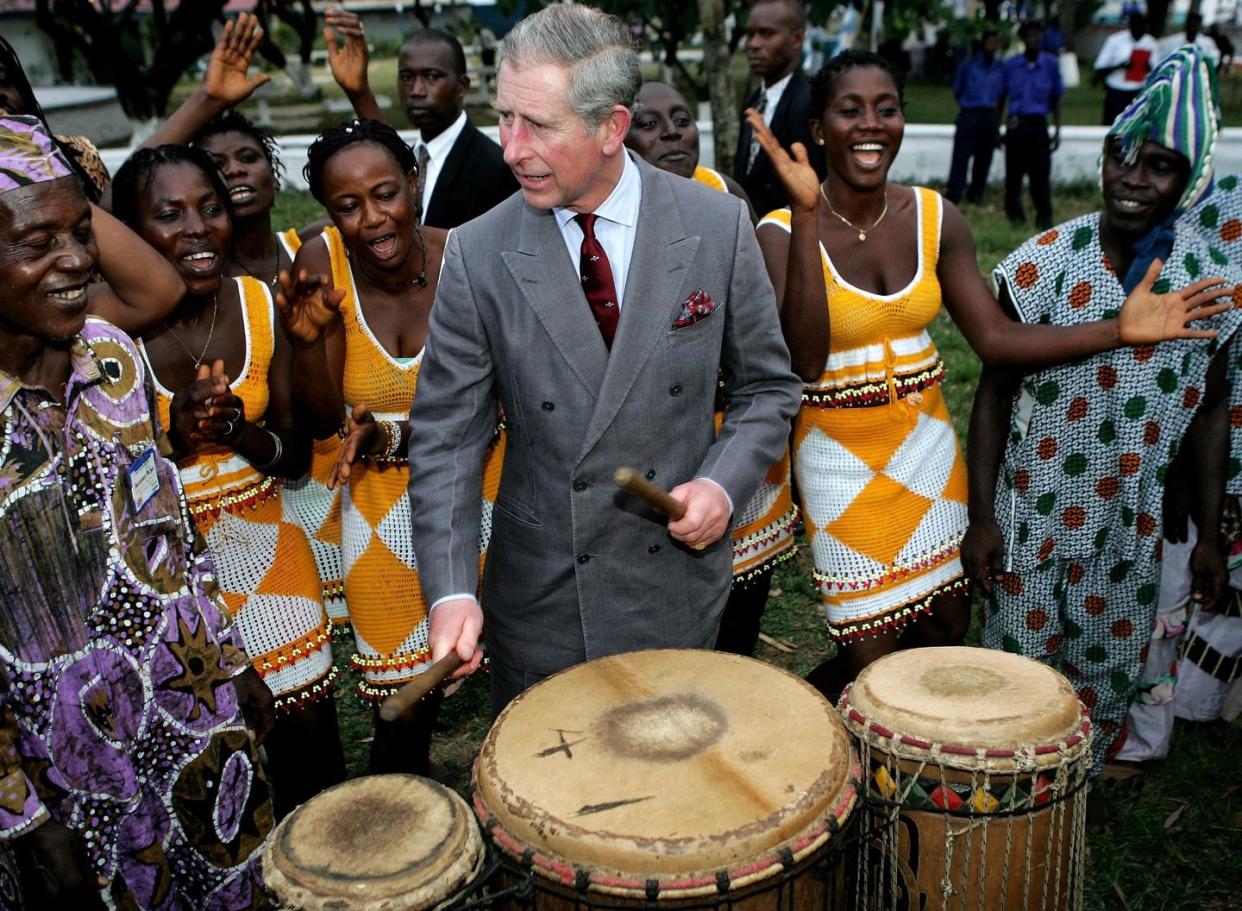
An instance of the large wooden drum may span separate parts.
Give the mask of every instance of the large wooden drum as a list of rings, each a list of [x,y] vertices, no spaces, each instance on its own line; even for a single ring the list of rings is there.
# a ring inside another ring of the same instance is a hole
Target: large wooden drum
[[[263,873],[269,889],[279,898],[282,908],[310,911],[424,911],[449,905],[483,867],[484,845],[469,808],[461,797],[433,781],[410,775],[391,774],[366,777],[335,785],[296,809],[279,824],[263,857]]]
[[[855,802],[859,766],[849,740],[832,706],[800,678],[748,658],[703,651],[665,650],[625,654],[580,665],[545,680],[519,696],[496,720],[475,763],[475,811],[506,864],[509,883],[533,882],[533,908],[548,909],[693,902],[699,907],[729,906],[744,911],[779,908],[791,911],[842,907],[845,866],[834,846]]]
[[[871,862],[863,865],[861,907],[874,911],[961,909],[996,911],[1081,909],[1082,901],[1086,783],[1091,764],[1090,724],[1069,683],[1057,671],[1028,658],[976,648],[926,648],[893,653],[869,665],[843,695],[840,707],[846,726],[859,736],[867,782],[867,819],[874,833]]]

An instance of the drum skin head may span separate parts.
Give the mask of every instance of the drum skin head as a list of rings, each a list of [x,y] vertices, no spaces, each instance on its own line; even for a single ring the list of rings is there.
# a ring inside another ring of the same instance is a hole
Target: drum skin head
[[[965,647],[936,647],[904,650],[879,658],[862,671],[848,693],[848,704],[871,723],[879,723],[890,730],[936,742],[984,748],[1064,741],[1076,733],[1083,723],[1079,702],[1069,682],[1057,671],[1033,659],[995,650]]]
[[[334,786],[297,808],[278,826],[262,860],[266,884],[280,899],[284,908],[313,911],[423,911],[434,907],[453,895],[482,864],[483,844],[469,807],[457,794],[433,781],[410,775],[390,774],[360,778]]]
[[[515,841],[556,863],[597,874],[643,881],[723,870],[774,851],[832,816],[832,831],[852,805],[856,764],[847,736],[832,706],[800,678],[752,659],[699,650],[658,650],[617,655],[570,668],[526,690],[498,717],[475,764],[476,808]]]

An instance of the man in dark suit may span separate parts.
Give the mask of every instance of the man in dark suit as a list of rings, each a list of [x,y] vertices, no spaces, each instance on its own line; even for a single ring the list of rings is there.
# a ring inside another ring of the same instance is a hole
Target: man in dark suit
[[[397,92],[410,123],[420,130],[420,141],[414,145],[419,167],[417,193],[423,225],[452,229],[490,210],[519,188],[503,158],[500,147],[472,125],[463,107],[470,84],[463,46],[451,33],[426,28],[411,35],[402,47],[398,59]],[[359,117],[385,120],[367,83],[367,49],[361,21],[354,13],[334,8],[324,18],[333,35],[328,43],[330,65],[337,83],[344,89]]]
[[[810,81],[801,69],[801,56],[806,24],[805,12],[800,0],[759,0],[750,11],[746,27],[746,52],[751,71],[763,81],[760,87],[747,99],[744,109],[753,107],[763,115],[773,133],[787,150],[795,142],[802,142],[807,149],[811,163],[822,180],[826,174],[824,155],[816,153],[808,123],[813,114],[810,110]],[[787,195],[767,156],[754,140],[753,131],[743,119],[734,165],[734,178],[745,191],[759,216],[788,205]]]
[[[485,619],[495,711],[533,683],[570,665],[606,655],[652,647],[711,648],[731,583],[730,515],[748,499],[784,448],[801,393],[780,329],[776,302],[743,201],[651,167],[623,147],[642,76],[626,24],[584,5],[554,4],[518,24],[504,43],[495,96],[506,160],[518,176],[522,191],[448,238],[411,416],[409,495],[423,594],[431,606],[429,639],[434,661],[455,649],[473,672]],[[506,417],[507,446],[480,599],[478,599],[481,458],[494,433],[498,404]],[[613,487],[613,470],[634,465],[686,506],[686,515],[672,522]],[[718,434],[713,421],[718,378],[723,373],[729,406]]]

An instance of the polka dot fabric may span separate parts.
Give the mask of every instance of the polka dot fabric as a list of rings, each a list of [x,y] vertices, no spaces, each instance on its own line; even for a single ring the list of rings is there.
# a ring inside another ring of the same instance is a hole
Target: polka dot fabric
[[[1158,542],[1164,475],[1201,401],[1207,369],[1219,342],[1202,340],[1176,340],[1153,346],[1126,347],[1028,375],[1022,383],[997,491],[996,512],[1015,569],[1029,569],[1053,557],[1082,558],[1106,551],[1127,559],[1143,559]],[[998,286],[1006,287],[1023,321],[1069,325],[1116,317],[1126,296],[1099,244],[1098,213],[1063,224],[1029,241],[1003,261],[994,273]],[[1157,283],[1157,291],[1179,288],[1209,274],[1210,246],[1183,219],[1179,223],[1174,247]],[[1233,311],[1212,321],[1225,340],[1242,319],[1242,311]]]

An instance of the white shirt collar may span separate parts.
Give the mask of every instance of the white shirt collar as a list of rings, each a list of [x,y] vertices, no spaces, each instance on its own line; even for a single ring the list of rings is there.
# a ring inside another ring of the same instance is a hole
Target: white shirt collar
[[[792,78],[793,72],[792,71],[780,80],[770,86],[766,86],[765,90],[769,103],[773,104],[778,101]]]
[[[467,121],[467,117],[464,109],[452,124],[432,139],[424,142],[420,139],[420,143],[427,148],[430,160],[440,162],[445,158],[460,135]]]
[[[600,218],[632,228],[636,225],[641,203],[641,175],[628,150],[626,150],[622,174],[612,191],[602,204],[595,209],[594,213]],[[578,213],[568,208],[556,207],[552,210],[558,226],[562,230]]]

